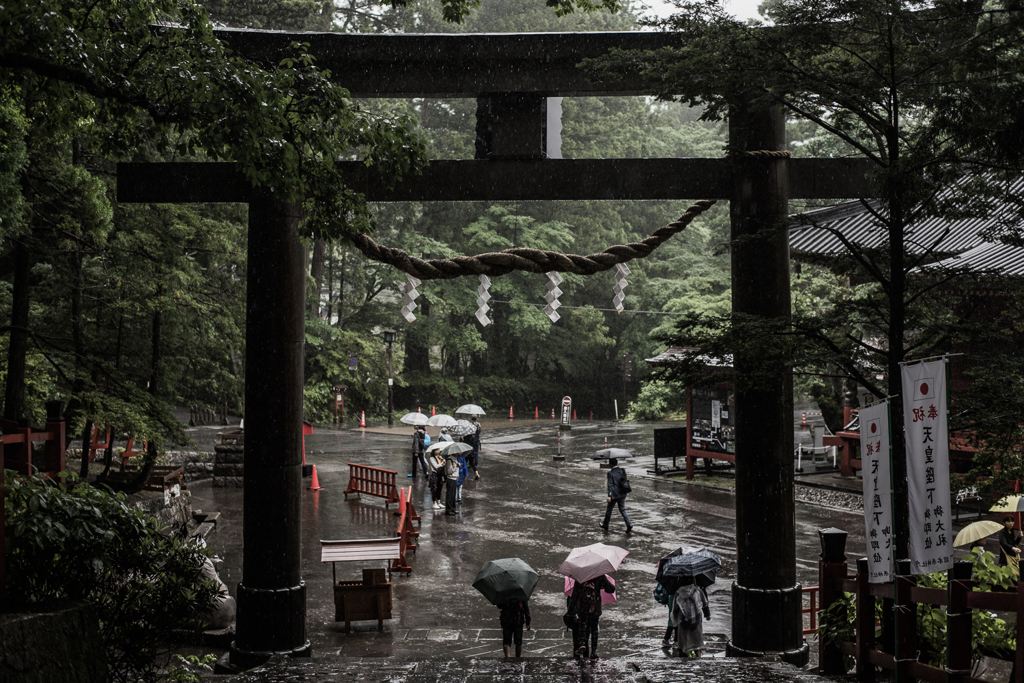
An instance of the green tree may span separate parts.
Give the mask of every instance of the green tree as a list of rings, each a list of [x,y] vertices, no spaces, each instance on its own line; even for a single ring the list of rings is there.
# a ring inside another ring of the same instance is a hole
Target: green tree
[[[809,2],[781,2],[771,5],[772,27],[735,21],[716,3],[676,3],[681,12],[659,24],[688,32],[683,45],[651,55],[617,55],[594,66],[600,71],[640,68],[664,96],[704,105],[706,119],[726,117],[732,107],[780,105],[793,117],[811,122],[839,140],[842,146],[874,162],[878,204],[865,203],[880,237],[878,247],[845,243],[849,255],[838,272],[865,286],[823,315],[796,316],[790,321],[689,319],[684,329],[709,347],[715,343],[708,331],[728,333],[729,342],[717,348],[724,353],[751,344],[787,351],[797,338],[803,343],[792,350],[796,366],[835,367],[879,397],[900,393],[900,363],[951,349],[949,309],[932,305],[946,279],[913,277],[915,267],[945,250],[941,240],[925,246],[925,256],[911,254],[912,225],[925,217],[963,215],[986,209],[979,196],[1000,191],[1002,178],[988,173],[960,183],[964,173],[999,167],[1000,160],[978,154],[978,149],[993,150],[978,127],[958,129],[949,124],[948,107],[963,98],[985,98],[997,89],[1004,105],[1007,92],[1018,92],[1022,64],[1017,55],[1021,15],[1011,7],[983,8],[980,3],[925,3],[871,0],[813,0]],[[904,444],[900,431],[895,429],[893,449],[897,495],[897,556],[907,556],[907,527]],[[1013,122],[990,116],[986,122],[1009,134]],[[902,405],[893,402],[894,424],[902,423]]]

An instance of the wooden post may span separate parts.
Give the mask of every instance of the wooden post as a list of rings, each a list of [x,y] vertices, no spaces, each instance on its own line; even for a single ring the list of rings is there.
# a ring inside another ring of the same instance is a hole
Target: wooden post
[[[972,643],[972,611],[966,604],[974,583],[971,579],[973,564],[966,561],[958,561],[948,572],[947,625],[947,680],[953,683],[967,679],[971,673]]]
[[[788,357],[780,344],[750,344],[737,348],[733,356],[736,375],[735,398],[737,579],[733,586],[732,638],[727,651],[734,656],[776,653],[793,664],[804,665],[810,653],[802,635],[802,590],[796,579],[792,404],[792,380]],[[763,321],[766,325],[789,321],[791,314],[788,235],[788,187],[787,158],[757,153],[785,151],[785,118],[779,106],[756,110],[736,105],[730,113],[729,132],[734,184],[731,199],[732,302],[735,319]]]
[[[1024,582],[1019,581],[1017,585],[1017,591],[1016,612],[1017,616],[1016,631],[1016,646],[1014,673],[1014,679],[1013,683],[1024,683],[1024,618],[1020,617],[1024,614]]]
[[[916,583],[915,577],[910,574],[911,565],[909,559],[900,559],[895,561],[897,574],[894,581],[895,607],[895,646],[894,650],[896,683],[909,683],[915,680],[908,671],[908,663],[917,659],[917,653],[916,612],[915,605],[911,600],[911,589]]]
[[[859,558],[857,562],[856,618],[855,622],[856,640],[856,673],[859,681],[874,681],[874,668],[869,658],[869,651],[875,647],[874,628],[874,599],[870,594],[868,558]]]
[[[848,567],[847,562],[827,562],[819,560],[819,611],[824,611],[843,595],[842,581],[846,578]],[[846,673],[840,650],[836,645],[827,643],[819,637],[819,666],[821,673],[828,675],[842,675]]]
[[[304,253],[297,231],[301,215],[300,205],[278,201],[269,191],[256,190],[250,204],[247,277],[246,372],[245,388],[246,428],[244,454],[243,543],[242,579],[237,588],[237,634],[229,655],[233,666],[247,669],[265,662],[274,652],[309,657],[312,648],[305,634],[306,588],[301,578],[302,424],[302,400],[305,293]]]

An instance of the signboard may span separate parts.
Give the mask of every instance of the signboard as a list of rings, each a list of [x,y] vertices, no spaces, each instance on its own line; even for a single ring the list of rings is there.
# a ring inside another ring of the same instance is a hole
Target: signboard
[[[349,369],[352,370],[356,370],[358,365],[358,361],[356,357],[350,357],[348,363]]]
[[[691,392],[690,405],[691,414],[690,419],[691,430],[690,449],[695,450],[731,454],[735,453],[734,418],[734,395],[732,389],[722,388],[693,388]]]
[[[950,518],[951,502],[949,471],[949,443],[947,419],[946,382],[946,361],[942,359],[937,361],[902,366],[902,386],[906,442],[909,509],[909,537],[911,568],[912,574],[923,574],[949,569],[952,565],[953,535]]]
[[[893,537],[890,455],[889,404],[887,400],[880,403],[860,409],[860,441],[863,482],[863,491],[869,582],[882,583],[890,581],[893,573],[892,551]]]
[[[572,406],[572,400],[568,395],[562,398],[561,419],[561,426],[571,426]]]

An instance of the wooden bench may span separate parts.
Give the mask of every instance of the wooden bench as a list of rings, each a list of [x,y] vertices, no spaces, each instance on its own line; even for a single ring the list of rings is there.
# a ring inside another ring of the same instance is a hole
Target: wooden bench
[[[335,621],[345,621],[345,633],[350,633],[352,621],[377,619],[379,632],[383,630],[383,619],[392,619],[392,601],[391,580],[385,576],[386,569],[363,569],[363,580],[337,580],[335,566],[338,561],[378,560],[389,561],[400,557],[400,538],[385,539],[321,540],[321,562],[331,562],[335,609]]]

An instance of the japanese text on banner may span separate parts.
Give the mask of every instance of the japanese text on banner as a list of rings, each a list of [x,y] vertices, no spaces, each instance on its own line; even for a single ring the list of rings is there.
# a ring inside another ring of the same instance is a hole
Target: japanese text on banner
[[[909,543],[912,574],[921,574],[934,572],[950,568],[953,562],[950,511],[950,495],[945,360],[902,366],[902,382],[907,461],[909,510]]]
[[[888,400],[859,410],[860,440],[863,482],[863,491],[869,582],[882,583],[891,580],[893,564],[892,557],[893,535],[890,467],[889,405]]]

